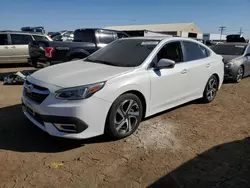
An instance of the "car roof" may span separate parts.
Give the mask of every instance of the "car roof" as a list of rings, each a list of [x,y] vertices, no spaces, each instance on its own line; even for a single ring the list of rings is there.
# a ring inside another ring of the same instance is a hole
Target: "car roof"
[[[123,33],[127,34],[123,31],[115,30],[108,29],[98,28],[79,28],[74,31],[87,30],[99,30],[110,31],[118,33]]]

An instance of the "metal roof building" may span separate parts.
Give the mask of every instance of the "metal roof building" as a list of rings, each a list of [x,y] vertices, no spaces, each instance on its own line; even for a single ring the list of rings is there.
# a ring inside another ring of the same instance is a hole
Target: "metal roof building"
[[[180,36],[196,38],[199,33],[201,33],[200,29],[193,23],[171,23],[167,24],[159,24],[141,25],[135,25],[117,26],[109,26],[104,28],[107,29],[118,30],[128,32],[142,31],[146,30],[159,33],[172,35],[176,36]]]

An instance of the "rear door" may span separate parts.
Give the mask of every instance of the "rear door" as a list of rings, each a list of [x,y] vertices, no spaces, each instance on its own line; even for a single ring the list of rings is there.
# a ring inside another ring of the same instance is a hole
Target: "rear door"
[[[12,56],[10,48],[11,46],[9,45],[8,34],[0,34],[0,63],[12,63]]]
[[[11,42],[11,47],[10,47],[12,55],[13,61],[15,61],[17,63],[26,63],[29,56],[28,48],[28,44],[33,41],[33,40],[30,34],[10,34]]]
[[[212,63],[211,58],[207,57],[209,56],[208,51],[206,48],[199,44],[195,42],[189,41],[184,41],[182,42],[184,49],[184,60],[187,64],[188,70],[188,88],[187,90],[189,97],[193,97],[196,98],[202,94],[206,85],[207,82],[210,76],[212,71],[211,70]]]

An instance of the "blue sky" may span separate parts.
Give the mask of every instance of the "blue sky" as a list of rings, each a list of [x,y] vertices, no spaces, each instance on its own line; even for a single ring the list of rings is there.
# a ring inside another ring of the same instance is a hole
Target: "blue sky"
[[[15,29],[19,30],[22,26],[44,26],[47,31],[56,31],[66,29],[70,30],[83,27],[100,27],[118,25],[141,24],[151,24],[177,22],[194,22],[200,28],[202,32],[206,32],[219,33],[218,26],[227,26],[226,33],[234,33],[239,32],[241,26],[245,35],[250,36],[250,0],[1,0],[0,13],[0,29]]]

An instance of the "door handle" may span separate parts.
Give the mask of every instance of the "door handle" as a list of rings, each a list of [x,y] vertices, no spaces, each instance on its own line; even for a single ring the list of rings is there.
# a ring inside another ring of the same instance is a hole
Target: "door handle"
[[[209,62],[206,66],[206,68],[209,68],[210,67],[210,63]]]
[[[3,48],[7,49],[10,47],[6,46]]]
[[[14,48],[13,49],[17,47],[13,46],[10,48]]]
[[[186,74],[187,73],[187,69],[185,69],[181,71],[181,74]]]

